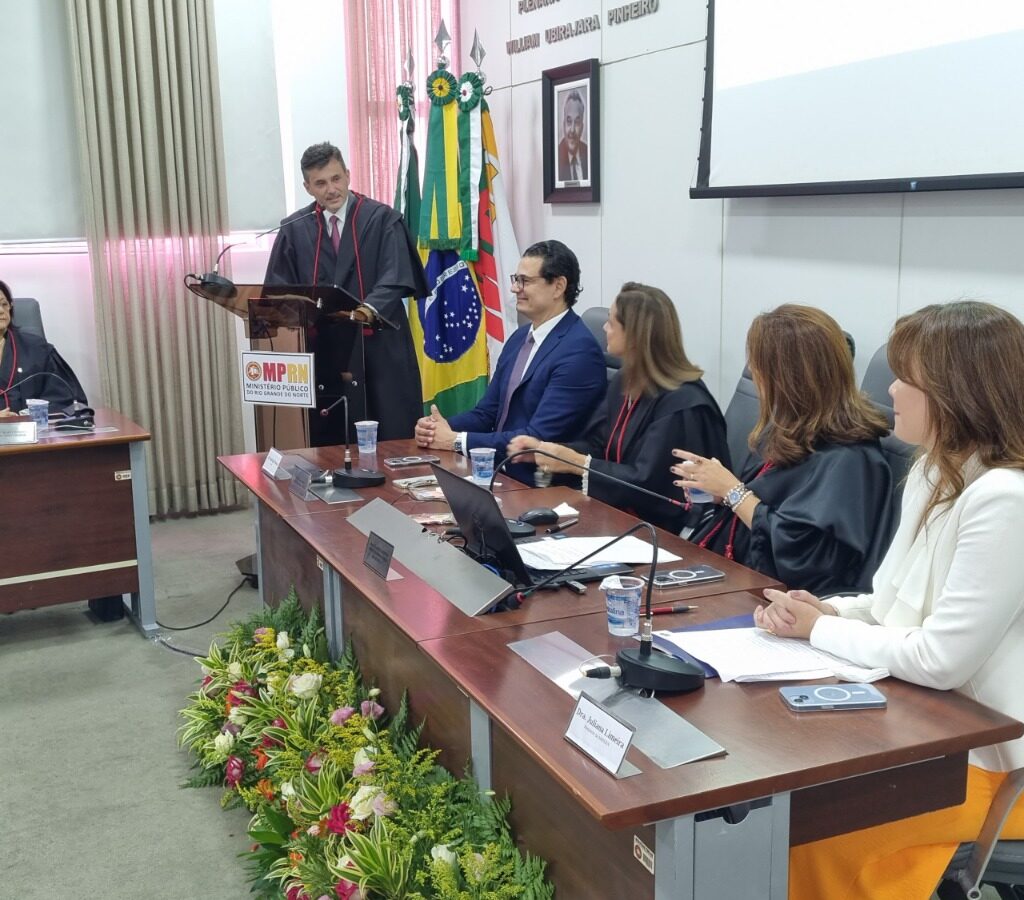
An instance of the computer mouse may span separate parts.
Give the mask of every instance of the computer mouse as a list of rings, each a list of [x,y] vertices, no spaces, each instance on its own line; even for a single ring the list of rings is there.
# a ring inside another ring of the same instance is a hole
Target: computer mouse
[[[518,515],[518,519],[522,522],[536,526],[553,524],[558,521],[559,516],[553,509],[547,508],[533,508]]]

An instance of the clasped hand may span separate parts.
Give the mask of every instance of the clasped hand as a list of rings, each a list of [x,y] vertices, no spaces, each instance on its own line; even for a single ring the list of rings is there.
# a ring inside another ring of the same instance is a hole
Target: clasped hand
[[[440,413],[436,405],[431,405],[431,415],[420,418],[417,422],[414,433],[417,445],[424,448],[448,450],[454,449],[455,435],[447,420]]]
[[[799,590],[784,592],[773,589],[766,589],[763,593],[765,598],[770,602],[768,606],[757,607],[754,612],[754,622],[756,626],[772,634],[782,637],[809,639],[812,630],[819,617],[823,615],[837,615],[836,610],[828,604],[821,601],[807,591]]]
[[[510,456],[518,451],[539,450],[541,454],[536,456],[525,453],[517,458],[516,462],[535,462],[544,472],[580,474],[586,457],[562,445],[538,439],[529,435],[518,435],[511,440],[507,446],[506,453]],[[543,454],[551,454],[563,459],[554,459]]]

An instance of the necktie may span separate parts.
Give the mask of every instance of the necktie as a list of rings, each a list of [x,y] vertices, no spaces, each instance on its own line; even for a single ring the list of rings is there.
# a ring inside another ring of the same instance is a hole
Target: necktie
[[[339,224],[339,218],[335,215],[330,216],[331,234],[331,240],[335,254],[337,254],[339,250],[341,239]]]
[[[509,380],[502,411],[497,423],[496,431],[501,431],[507,418],[512,394],[521,383],[531,351],[535,342],[532,329],[520,349],[515,361]]]
[[[577,163],[577,158],[573,157],[571,165],[571,180],[578,181],[579,179],[579,173]]]

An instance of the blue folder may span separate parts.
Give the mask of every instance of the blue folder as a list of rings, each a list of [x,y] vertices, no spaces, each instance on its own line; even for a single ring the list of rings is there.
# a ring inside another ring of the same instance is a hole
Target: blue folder
[[[697,625],[687,626],[671,629],[660,629],[676,633],[694,631],[719,630],[754,627],[753,614],[749,613]],[[703,669],[706,677],[718,677],[718,672],[712,667],[706,663],[693,657],[665,639],[654,634],[651,639],[654,646],[677,658],[699,666]]]

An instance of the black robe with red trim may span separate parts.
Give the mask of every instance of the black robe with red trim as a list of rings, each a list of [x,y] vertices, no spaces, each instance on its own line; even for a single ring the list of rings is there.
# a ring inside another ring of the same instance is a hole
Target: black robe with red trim
[[[378,440],[410,438],[423,409],[421,381],[403,298],[425,296],[428,292],[420,259],[400,214],[391,207],[350,192],[339,252],[335,254],[326,226],[312,204],[286,218],[272,248],[265,278],[266,285],[334,285],[343,288],[373,309],[386,324],[377,329],[364,329],[364,340],[357,340],[350,360],[339,359],[340,330],[355,327],[347,321],[320,321],[314,343],[318,409],[324,409],[342,394],[342,371],[353,375],[346,389],[350,405],[350,439],[354,438],[354,421],[360,417],[379,421]],[[310,413],[310,434],[312,446],[340,443],[344,439],[343,414],[340,405],[325,418],[316,411]]]
[[[20,331],[12,324],[8,329],[7,338],[0,361],[0,409],[11,409],[18,413],[24,409],[29,398],[47,399],[50,403],[51,412],[59,411],[76,401],[87,404],[86,395],[72,369],[52,345],[43,338],[31,332]]]
[[[602,478],[599,473],[606,473],[681,502],[686,500],[683,490],[675,486],[670,467],[678,462],[671,454],[672,448],[682,448],[706,457],[716,457],[728,467],[729,455],[724,418],[716,402],[702,381],[688,382],[671,391],[661,390],[654,396],[645,395],[636,401],[623,431],[621,421],[611,447],[609,441],[624,404],[620,372],[609,383],[605,400],[595,412],[588,426],[584,441],[569,444],[574,450],[592,455],[588,485],[588,495],[615,507],[627,510],[657,526],[677,534],[690,518],[684,509]],[[694,509],[694,518],[701,512]]]

